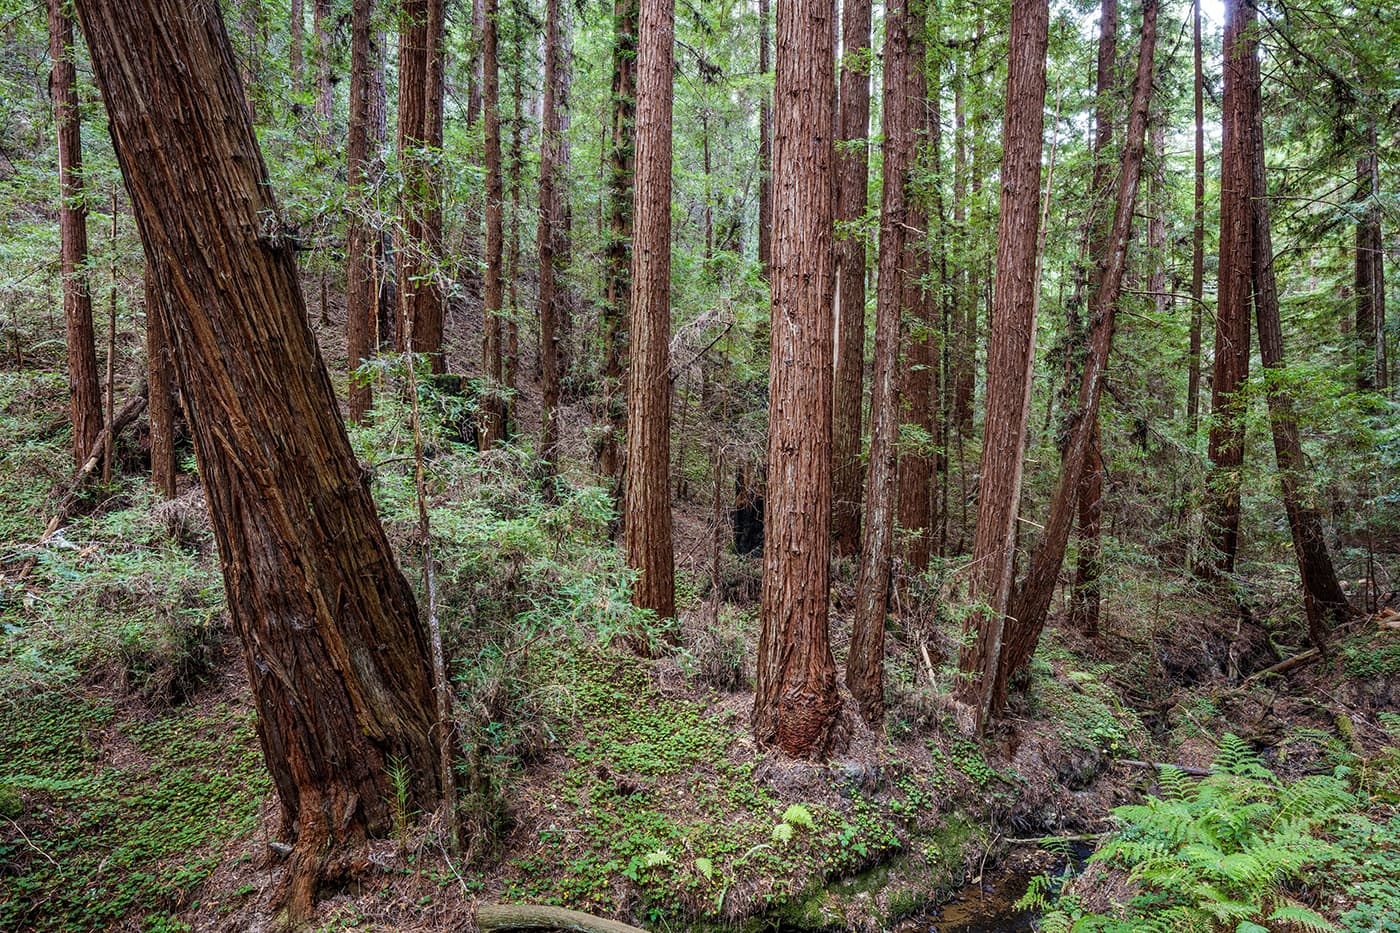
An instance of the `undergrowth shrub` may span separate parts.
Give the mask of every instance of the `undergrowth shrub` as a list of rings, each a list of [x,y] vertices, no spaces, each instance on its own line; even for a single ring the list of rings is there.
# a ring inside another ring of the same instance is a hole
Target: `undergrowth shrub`
[[[1162,796],[1113,810],[1119,827],[1091,857],[1091,864],[1125,871],[1134,893],[1108,912],[1090,910],[1077,892],[1054,897],[1049,878],[1036,879],[1021,904],[1046,910],[1041,929],[1054,933],[1093,931],[1183,931],[1265,933],[1272,929],[1331,931],[1339,929],[1303,898],[1303,892],[1345,877],[1349,888],[1331,892],[1351,902],[1341,919],[1346,931],[1400,930],[1400,856],[1397,852],[1398,821],[1374,823],[1365,811],[1370,799],[1353,785],[1354,772],[1347,767],[1285,783],[1266,768],[1243,740],[1226,734],[1210,775],[1197,782],[1172,768],[1161,773]]]

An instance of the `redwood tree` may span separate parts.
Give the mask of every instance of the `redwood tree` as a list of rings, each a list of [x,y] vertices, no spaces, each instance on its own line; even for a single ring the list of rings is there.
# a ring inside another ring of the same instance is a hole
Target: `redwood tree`
[[[910,183],[924,91],[921,23],[911,11],[909,0],[893,0],[887,10],[883,110],[883,178],[877,288],[876,330],[871,395],[871,431],[870,462],[866,484],[867,512],[862,530],[861,558],[846,681],[867,722],[876,723],[883,715],[884,629],[893,550],[897,476],[898,404],[898,358],[903,315],[906,305],[906,279],[918,273],[906,264],[915,251],[905,248],[909,236],[912,195]]]
[[[480,446],[485,449],[505,439],[505,405],[500,390],[504,381],[503,332],[503,187],[499,95],[499,6],[497,0],[486,0],[482,50],[483,60],[482,96],[484,124],[486,200],[486,246],[483,304],[483,374],[489,383],[481,407]]]
[[[1204,83],[1202,56],[1200,0],[1193,0],[1193,86],[1194,108],[1194,186],[1192,228],[1191,314],[1189,332],[1187,414],[1189,434],[1194,445],[1198,428],[1201,371],[1204,265],[1204,229],[1205,161],[1203,93]]]
[[[556,282],[556,273],[567,260],[567,253],[561,249],[564,220],[564,196],[561,158],[564,141],[562,132],[560,90],[564,79],[561,47],[560,0],[546,0],[544,71],[539,195],[540,205],[537,241],[539,264],[539,299],[542,408],[541,457],[547,470],[552,472],[558,444],[558,413],[561,377],[558,352],[560,310],[566,295]]]
[[[1212,388],[1212,424],[1209,441],[1210,474],[1205,513],[1207,541],[1214,552],[1205,556],[1199,567],[1207,575],[1233,572],[1237,551],[1240,520],[1240,494],[1245,434],[1243,389],[1247,380],[1250,350],[1251,240],[1252,217],[1249,201],[1252,185],[1250,142],[1252,135],[1249,70],[1256,49],[1252,34],[1256,15],[1248,0],[1227,0],[1224,45],[1224,86],[1222,100],[1222,150],[1218,306],[1216,319],[1214,372]]]
[[[1251,143],[1251,267],[1260,356],[1266,372],[1265,388],[1283,502],[1299,569],[1310,639],[1314,646],[1322,649],[1332,627],[1350,617],[1352,609],[1338,581],[1325,536],[1320,513],[1305,500],[1302,486],[1309,469],[1302,448],[1297,416],[1293,400],[1282,379],[1285,362],[1271,235],[1260,74],[1257,56],[1251,55],[1248,61],[1250,71]]]
[[[634,592],[634,603],[666,619],[675,616],[672,522],[669,491],[670,437],[670,321],[672,109],[674,0],[640,0],[639,9],[635,143],[634,230],[631,269],[631,353],[628,391],[625,532],[628,565],[640,573]]]
[[[88,252],[86,225],[87,211],[83,196],[81,130],[73,52],[73,25],[66,0],[48,0],[48,21],[51,68],[51,87],[57,133],[60,247],[60,265],[66,332],[70,416],[75,466],[82,466],[102,430],[103,418],[90,293],[84,268]]]
[[[160,300],[159,286],[152,266],[147,262],[143,275],[145,300],[148,403],[152,484],[163,498],[173,498],[176,492],[176,464],[174,452],[174,439],[176,406],[174,366],[161,315],[157,307]]]
[[[266,169],[240,89],[218,4],[212,0],[76,0],[125,182],[162,297],[155,308],[170,339],[221,560],[230,615],[242,643],[263,752],[282,808],[281,836],[294,842],[286,884],[279,893],[293,921],[309,917],[319,882],[352,870],[343,845],[392,830],[394,790],[387,777],[391,761],[407,765],[412,808],[433,808],[441,795],[432,735],[435,724],[428,645],[411,590],[396,566],[362,471],[349,445],[329,378],[306,318],[291,240],[282,235]]]
[[[854,228],[866,210],[868,175],[867,141],[870,115],[870,90],[871,0],[845,0],[843,6],[840,93],[839,143],[836,156],[836,221],[843,226],[838,232],[833,432],[833,547],[838,556],[854,555],[860,544],[862,413],[864,363],[866,250],[862,232]]]
[[[756,741],[799,756],[820,753],[826,749],[839,707],[828,629],[831,498],[831,458],[833,229],[834,9],[830,0],[792,0],[777,5],[774,108],[768,460],[761,617],[753,723]]]
[[[995,704],[1003,703],[1005,681],[1028,663],[1038,642],[1058,578],[1075,513],[1075,495],[1083,495],[1082,479],[1097,456],[1098,414],[1116,323],[1117,306],[1127,262],[1133,217],[1145,149],[1145,136],[1152,90],[1153,62],[1157,30],[1158,0],[1142,0],[1143,19],[1132,105],[1116,190],[1115,210],[1106,240],[1101,274],[1092,294],[1086,356],[1061,467],[1044,530],[1034,550],[1027,576],[1011,604],[1011,627],[1006,640]]]
[[[1360,216],[1355,235],[1355,331],[1357,347],[1357,387],[1361,389],[1385,388],[1387,384],[1385,325],[1384,242],[1382,237],[1381,210],[1377,198],[1380,191],[1378,143],[1376,127],[1373,121],[1368,126],[1363,139],[1364,150],[1356,162]]]
[[[354,379],[356,369],[373,356],[378,308],[378,291],[374,269],[378,234],[368,221],[366,195],[370,157],[370,127],[373,91],[372,74],[377,65],[373,60],[373,0],[353,0],[351,11],[351,65],[347,146],[347,224],[346,307],[347,359],[352,378],[349,393],[349,413],[356,422],[363,421],[373,402],[373,391],[370,383]]]
[[[984,440],[981,463],[977,522],[971,572],[971,592],[979,607],[968,617],[966,644],[958,662],[964,679],[958,691],[960,699],[973,706],[978,731],[984,729],[990,716],[997,685],[1007,610],[1011,594],[1016,520],[1021,487],[1035,340],[1037,250],[1048,35],[1048,0],[1013,0],[1011,11],[996,268],[988,358]]]

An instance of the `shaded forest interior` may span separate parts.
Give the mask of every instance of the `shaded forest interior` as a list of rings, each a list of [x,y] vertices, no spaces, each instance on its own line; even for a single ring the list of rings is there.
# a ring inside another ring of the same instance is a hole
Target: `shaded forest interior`
[[[580,924],[589,929],[927,929],[945,903],[1003,873],[1041,930],[1400,930],[1400,326],[1385,300],[1397,264],[1400,16],[1387,3],[1277,0],[612,0],[0,0],[0,913],[1,930],[495,929]]]

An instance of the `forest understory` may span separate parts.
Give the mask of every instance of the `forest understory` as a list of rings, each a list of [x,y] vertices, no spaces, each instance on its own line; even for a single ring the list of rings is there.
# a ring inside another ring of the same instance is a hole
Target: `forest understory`
[[[709,578],[714,533],[708,501],[677,500],[678,639],[657,628],[658,658],[639,658],[620,638],[635,620],[609,535],[610,512],[601,489],[580,484],[549,504],[538,493],[528,452],[510,447],[485,455],[453,441],[450,406],[429,448],[435,482],[429,504],[439,556],[438,596],[472,790],[463,804],[473,839],[465,852],[449,855],[437,820],[399,802],[394,835],[359,850],[327,888],[311,929],[466,930],[479,903],[549,903],[658,929],[890,929],[906,918],[937,918],[936,904],[996,873],[1001,862],[1059,864],[1071,846],[1108,838],[1112,808],[1164,793],[1154,762],[1206,773],[1240,741],[1285,783],[1341,768],[1365,776],[1350,815],[1375,827],[1366,847],[1352,852],[1361,873],[1309,877],[1295,895],[1345,930],[1388,929],[1400,916],[1393,880],[1400,866],[1400,617],[1393,599],[1339,631],[1325,658],[1312,661],[1287,574],[1263,560],[1243,571],[1239,607],[1163,555],[1124,553],[1110,566],[1098,639],[1054,623],[1000,727],[979,744],[950,699],[962,626],[957,566],[901,583],[887,641],[888,711],[882,732],[866,727],[848,695],[831,761],[809,761],[758,750],[748,731],[757,622],[757,558],[724,553],[718,594]],[[69,484],[64,384],[42,350],[0,373],[5,469],[0,508],[6,542],[0,694],[7,726],[1,738],[0,929],[279,930],[272,904],[283,870],[276,799],[263,768],[243,664],[229,626],[202,492],[188,474],[172,500],[155,499],[144,474],[143,430],[122,437],[121,476],[91,490],[74,520],[36,547]],[[373,472],[381,514],[411,579],[421,580],[405,408],[392,401],[354,443]],[[855,564],[835,562],[831,637],[839,664],[849,639]],[[1124,869],[1088,867],[1071,885],[1090,904],[1125,895]],[[342,354],[334,293],[325,320],[313,320],[329,357]],[[520,418],[539,409],[527,390]]]

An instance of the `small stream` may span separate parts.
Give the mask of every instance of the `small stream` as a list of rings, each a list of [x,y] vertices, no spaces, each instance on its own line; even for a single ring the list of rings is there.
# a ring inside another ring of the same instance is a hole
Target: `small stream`
[[[905,920],[896,928],[899,933],[1031,933],[1040,914],[1032,910],[1018,910],[1015,905],[1037,875],[1048,873],[1053,877],[1064,872],[1067,865],[1077,870],[1092,851],[1092,847],[1076,846],[1069,856],[1057,855],[1036,850],[1023,850],[1013,855],[1005,866],[987,873],[979,882],[969,883],[944,902]]]

